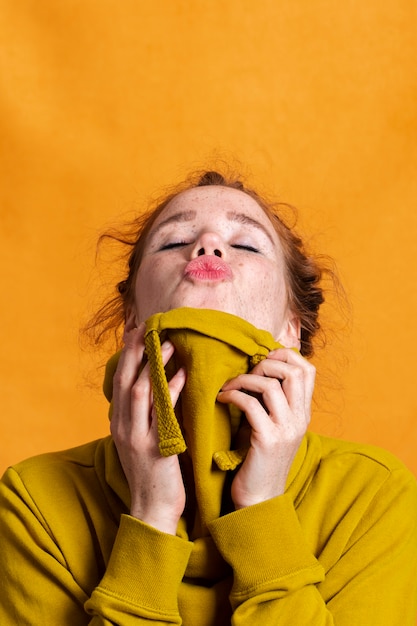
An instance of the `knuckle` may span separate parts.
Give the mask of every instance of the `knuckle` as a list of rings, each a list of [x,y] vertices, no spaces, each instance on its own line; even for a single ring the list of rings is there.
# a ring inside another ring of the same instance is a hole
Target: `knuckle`
[[[304,371],[302,367],[298,365],[296,365],[292,368],[291,372],[292,376],[296,379],[299,380],[303,380],[304,378]]]
[[[269,392],[275,393],[280,392],[282,388],[281,383],[278,378],[266,378],[265,381],[266,387]]]
[[[315,375],[316,371],[316,368],[311,362],[307,361],[305,363],[305,368],[307,372],[311,375]]]
[[[235,389],[237,390],[230,390],[229,394],[230,402],[235,404],[245,411],[249,410],[250,411],[256,409],[259,403],[258,398],[254,396],[252,392],[241,390]]]
[[[138,381],[132,386],[131,393],[132,400],[135,401],[141,402],[145,400],[149,395],[149,386],[144,384],[143,383]]]
[[[117,369],[113,377],[113,386],[120,388],[124,387],[128,384],[129,378],[127,374],[123,368],[119,368],[121,369]]]
[[[259,402],[258,398],[257,398],[252,395],[246,394],[246,398],[245,402],[249,410],[250,409],[255,409],[259,406]]]

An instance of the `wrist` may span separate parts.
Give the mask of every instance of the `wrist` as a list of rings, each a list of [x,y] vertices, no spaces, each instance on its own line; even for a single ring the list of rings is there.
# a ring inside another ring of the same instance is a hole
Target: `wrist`
[[[156,529],[167,534],[176,535],[179,518],[161,513],[156,513],[144,512],[137,507],[131,506],[130,516]]]
[[[232,484],[232,499],[235,509],[238,510],[266,502],[276,497],[283,495],[285,492],[286,480],[278,481],[270,490],[262,492],[253,490],[249,492],[240,490],[234,489]]]

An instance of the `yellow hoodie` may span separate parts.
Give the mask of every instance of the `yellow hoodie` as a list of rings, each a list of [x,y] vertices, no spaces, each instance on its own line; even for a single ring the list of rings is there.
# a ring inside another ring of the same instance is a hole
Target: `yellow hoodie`
[[[233,512],[228,497],[229,473],[212,462],[213,455],[220,465],[236,457],[228,455],[240,417],[232,412],[227,421],[216,405],[203,414],[205,439],[197,442],[198,425],[188,412],[193,394],[188,390],[176,415],[189,450],[182,454],[187,491],[192,488],[191,466],[196,476],[191,501],[174,537],[161,532],[128,515],[131,496],[111,437],[70,450],[47,454],[24,461],[7,471],[0,484],[0,625],[5,626],[47,625],[72,626],[127,626],[179,624],[186,626],[327,626],[415,626],[417,599],[417,491],[415,479],[399,461],[381,449],[342,442],[307,433],[290,471],[285,495]],[[206,367],[224,366],[224,343],[238,361],[263,358],[275,343],[242,320],[238,324],[246,338],[238,349],[226,326],[236,327],[236,320],[221,314],[222,339],[208,338],[206,321],[190,341],[190,333],[181,331],[182,340],[156,322],[158,332],[167,332],[177,346],[177,359],[188,362],[204,334]],[[247,343],[248,332],[257,347]],[[200,451],[203,460],[195,473]],[[190,385],[205,385],[197,380]]]

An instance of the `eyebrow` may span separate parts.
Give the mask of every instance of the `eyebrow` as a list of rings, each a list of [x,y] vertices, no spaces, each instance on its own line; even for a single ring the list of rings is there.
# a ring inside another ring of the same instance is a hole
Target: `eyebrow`
[[[264,233],[268,238],[275,247],[275,244],[271,235],[265,226],[256,220],[244,213],[239,213],[230,211],[226,213],[228,220],[244,224],[251,225]]]
[[[161,222],[151,231],[150,235],[152,236],[162,228],[168,224],[173,223],[184,221],[189,221],[193,220],[196,216],[197,212],[194,210],[189,211],[179,212],[172,215]]]
[[[269,239],[271,243],[275,246],[275,242],[265,226],[256,220],[244,213],[231,211],[229,211],[225,214],[229,221],[235,222],[246,225],[249,225],[258,229]],[[154,236],[157,232],[165,226],[172,223],[185,222],[192,221],[197,216],[197,211],[193,210],[175,213],[161,222],[151,231],[150,236]]]

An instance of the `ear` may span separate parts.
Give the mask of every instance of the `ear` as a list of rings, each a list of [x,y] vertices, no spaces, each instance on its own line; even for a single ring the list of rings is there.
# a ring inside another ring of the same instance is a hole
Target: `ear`
[[[301,347],[301,342],[300,338],[301,334],[301,323],[299,318],[290,311],[289,310],[278,338],[277,337],[277,341],[285,347],[292,348],[297,348],[299,351]]]
[[[129,305],[127,308],[126,312],[125,323],[125,332],[128,332],[139,325],[137,320],[135,307]]]

